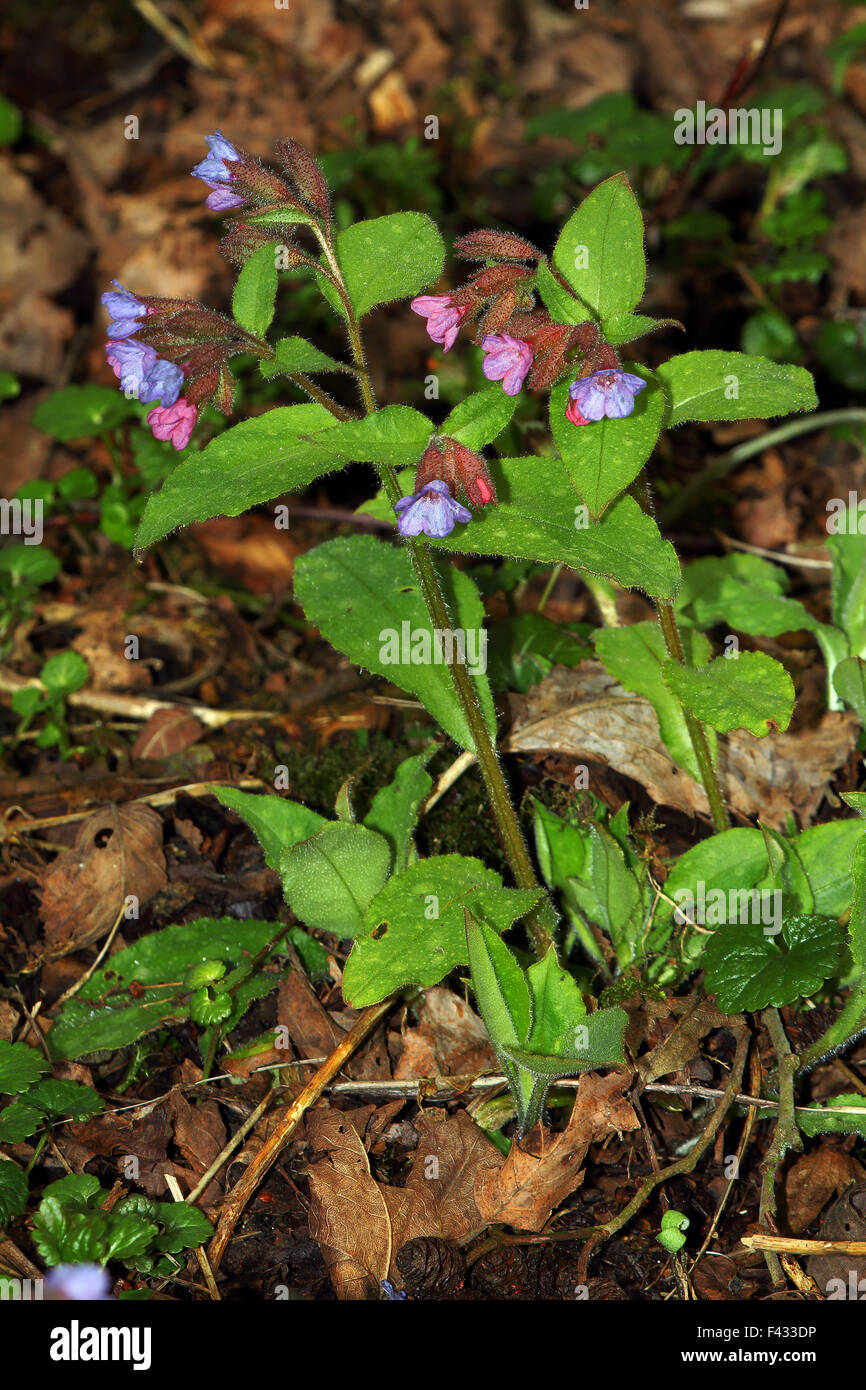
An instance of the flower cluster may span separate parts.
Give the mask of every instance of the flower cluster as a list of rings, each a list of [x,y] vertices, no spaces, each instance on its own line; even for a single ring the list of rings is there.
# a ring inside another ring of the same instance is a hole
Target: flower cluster
[[[408,538],[423,533],[433,538],[441,538],[449,534],[457,522],[466,523],[472,520],[472,512],[455,500],[455,494],[461,487],[474,506],[497,505],[495,489],[485,460],[454,438],[443,436],[433,439],[419,462],[414,483],[415,492],[395,503],[400,534]]]
[[[545,307],[535,305],[537,266],[542,254],[514,234],[482,229],[455,242],[457,254],[489,262],[458,289],[447,294],[417,296],[411,303],[412,310],[426,318],[429,337],[447,352],[452,347],[463,324],[479,319],[474,339],[484,352],[483,373],[488,380],[501,382],[506,395],[517,396],[525,384],[532,390],[545,390],[578,367],[581,371],[571,385],[566,417],[574,425],[584,425],[604,418],[618,419],[632,413],[635,395],[646,385],[641,378],[622,370],[617,353],[603,338],[598,325],[591,321],[575,324],[554,323]],[[557,271],[548,263],[548,272],[561,282],[564,293],[572,293]]]
[[[224,415],[231,412],[235,385],[227,361],[242,351],[264,357],[271,352],[267,345],[227,317],[207,309],[195,301],[137,296],[115,280],[113,288],[101,297],[110,317],[106,347],[107,360],[127,396],[155,405],[146,418],[155,436],[181,450],[188,444],[201,406],[210,399]],[[207,138],[209,154],[191,171],[212,190],[205,203],[214,211],[237,210],[248,205],[259,212],[275,199],[301,207],[301,201],[284,182],[217,132]],[[284,164],[295,169],[295,182],[306,187],[313,204],[327,197],[320,171],[308,154],[286,141],[281,149]],[[249,229],[241,260],[275,235],[254,226]]]

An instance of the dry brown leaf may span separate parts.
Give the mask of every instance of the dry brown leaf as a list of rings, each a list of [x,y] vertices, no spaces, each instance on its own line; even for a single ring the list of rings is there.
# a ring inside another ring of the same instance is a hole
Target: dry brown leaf
[[[785,1176],[785,1197],[789,1229],[795,1234],[805,1231],[817,1217],[832,1195],[840,1196],[851,1183],[866,1178],[866,1170],[853,1156],[827,1144],[822,1144],[811,1152],[804,1155],[794,1163]]]
[[[476,1180],[484,1175],[495,1176],[503,1164],[503,1156],[463,1109],[451,1116],[431,1108],[414,1121],[419,1138],[412,1168],[406,1182],[407,1190],[435,1193],[437,1226],[435,1230],[410,1230],[401,1243],[417,1235],[434,1234],[450,1240],[461,1240],[487,1223],[479,1211],[474,1193]]]
[[[404,1049],[394,1073],[396,1079],[411,1079],[441,1075],[463,1075],[496,1067],[496,1059],[483,1023],[464,1000],[446,988],[439,987],[426,990],[417,1028],[407,1030],[403,1036]]]
[[[155,761],[173,756],[196,742],[205,728],[197,718],[184,708],[157,710],[147,721],[132,746],[131,758]]]
[[[337,1297],[344,1300],[362,1300],[376,1297],[381,1281],[386,1279],[392,1256],[391,1219],[382,1191],[371,1174],[366,1150],[348,1115],[337,1111],[316,1109],[306,1116],[306,1132],[313,1148],[325,1151],[319,1160],[311,1163],[308,1172],[310,1203],[308,1222],[311,1237],[319,1242]]]
[[[596,660],[585,660],[573,669],[557,667],[524,697],[512,697],[513,727],[504,747],[510,752],[557,753],[600,761],[642,784],[654,801],[694,815],[708,815],[708,803],[702,787],[686,772],[675,765],[660,738],[656,713],[647,699],[625,691]],[[859,726],[855,714],[827,712],[818,727],[798,733],[776,733],[761,739],[739,730],[719,742],[719,767],[729,807],[750,819],[760,807],[762,821],[774,827],[784,826],[791,811],[804,825],[809,823],[823,798],[827,781],[853,750]]]
[[[111,929],[127,897],[133,894],[141,905],[155,895],[168,881],[162,844],[162,821],[154,810],[134,803],[119,806],[114,803],[88,817],[81,825],[73,849],[60,855],[42,874],[42,915],[44,926],[45,957],[52,959],[93,943]]]
[[[829,1241],[866,1241],[866,1182],[861,1181],[851,1185],[837,1200],[830,1209],[821,1226],[818,1238]],[[846,1297],[851,1297],[850,1290],[852,1283],[857,1291],[852,1295],[858,1299],[862,1293],[859,1281],[866,1278],[866,1257],[840,1254],[810,1256],[806,1264],[807,1272],[816,1282],[823,1293],[839,1292],[839,1288],[828,1287],[831,1280],[840,1280]]]
[[[522,1143],[514,1142],[504,1163],[498,1171],[478,1175],[474,1185],[475,1198],[485,1222],[505,1223],[527,1231],[540,1231],[554,1210],[583,1180],[582,1166],[590,1143],[601,1140],[614,1131],[628,1131],[639,1127],[639,1122],[630,1103],[621,1094],[631,1078],[615,1074],[604,1076],[589,1072],[581,1076],[569,1124],[562,1133],[553,1134],[543,1126],[536,1126]]]
[[[699,1002],[678,1021],[669,1035],[649,1053],[639,1059],[637,1069],[642,1082],[647,1084],[664,1075],[679,1071],[696,1056],[701,1040],[711,1029],[742,1024],[742,1016],[727,1016],[706,1000]]]

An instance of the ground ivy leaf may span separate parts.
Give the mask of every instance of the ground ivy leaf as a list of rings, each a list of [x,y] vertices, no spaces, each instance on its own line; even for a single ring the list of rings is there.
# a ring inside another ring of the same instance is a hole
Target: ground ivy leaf
[[[365,910],[388,876],[392,857],[391,847],[385,837],[363,826],[337,822],[327,824],[310,838],[285,850],[280,858],[280,868],[286,900],[295,915],[309,927],[331,931],[341,938],[355,937],[364,929]]]
[[[779,1007],[816,991],[836,970],[845,942],[845,931],[835,919],[815,914],[802,914],[786,918],[782,924],[781,935],[787,949],[783,950],[760,924],[730,923],[717,930],[706,945],[702,957],[707,991],[715,995],[720,1008],[727,1012],[754,1011],[770,1006]]]
[[[742,727],[758,737],[766,736],[772,725],[780,730],[786,729],[792,716],[795,698],[793,682],[782,664],[762,652],[743,652],[733,658],[719,657],[699,670],[689,669],[672,660],[666,661],[662,669],[665,683],[697,717],[722,734]]]
[[[327,452],[322,443],[322,434],[337,423],[332,414],[317,402],[276,408],[225,430],[201,450],[180,462],[157,493],[148,499],[134,545],[141,551],[179,527],[219,516],[236,516],[254,506],[286,493],[300,491],[320,475],[346,466],[345,456]],[[300,438],[316,432],[317,443]]]
[[[775,363],[766,358],[739,353],[712,350],[691,352],[673,357],[656,369],[656,377],[669,399],[669,412],[664,426],[671,428],[687,420],[699,421],[765,419],[794,412],[815,410],[818,403],[811,375],[803,367]]]
[[[619,173],[603,181],[585,198],[565,224],[554,249],[553,262],[583,303],[601,320],[630,312],[642,297],[646,278],[643,218],[626,174]]]
[[[655,387],[650,371],[637,364],[629,364],[629,370],[650,383],[636,398],[633,413],[620,420],[603,419],[585,426],[575,426],[564,417],[568,402],[569,384],[562,383],[553,389],[550,399],[550,425],[556,445],[571,480],[594,520],[601,516],[612,500],[628,486],[638,474],[654,450],[661,428],[665,406],[664,395]]]
[[[4,1228],[13,1217],[21,1214],[26,1210],[28,1189],[26,1174],[12,1161],[0,1161],[0,1228]]]
[[[0,1094],[16,1094],[24,1092],[50,1069],[47,1061],[39,1050],[24,1043],[14,1043],[0,1039]]]
[[[420,861],[395,874],[371,902],[365,914],[365,934],[356,941],[344,971],[343,994],[353,1006],[360,1007],[376,1002],[404,984],[415,984],[426,987],[436,984],[457,965],[468,963],[464,910],[465,906],[503,932],[540,901],[538,892],[503,888],[499,875],[473,858],[451,854]]]

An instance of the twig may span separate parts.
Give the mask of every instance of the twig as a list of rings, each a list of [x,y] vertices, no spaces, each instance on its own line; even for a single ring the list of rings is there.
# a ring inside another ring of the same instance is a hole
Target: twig
[[[427,813],[439,801],[464,773],[470,767],[477,761],[475,754],[470,751],[464,751],[441,775],[419,812],[419,816]]]
[[[830,1241],[755,1233],[741,1237],[741,1244],[747,1249],[778,1254],[782,1252],[799,1255],[824,1254],[836,1254],[860,1256],[866,1255],[866,1240],[842,1241]]]
[[[349,1032],[296,1098],[286,1109],[275,1130],[256,1155],[239,1181],[229,1195],[208,1250],[212,1270],[217,1270],[229,1239],[242,1213],[256,1188],[273,1165],[308,1108],[318,1100],[327,1086],[370,1033],[387,1014],[395,1001],[393,994],[380,1003],[363,1011]]]
[[[688,1154],[649,1176],[643,1183],[630,1203],[615,1217],[596,1230],[596,1234],[589,1239],[581,1256],[577,1282],[585,1283],[589,1259],[596,1249],[629,1222],[645,1204],[657,1186],[671,1178],[692,1172],[719,1130],[741,1085],[750,1039],[749,1031],[743,1026],[731,1028],[737,1035],[737,1048],[729,1083],[710,1121]]]
[[[133,799],[129,804],[145,804],[156,807],[171,804],[181,792],[196,797],[203,797],[212,793],[213,788],[224,786],[247,790],[265,790],[266,784],[257,778],[238,781],[216,781],[188,784]],[[25,833],[30,834],[62,824],[70,824],[85,819],[92,814],[92,807],[79,811],[58,816],[35,819],[10,821],[9,817],[12,811],[23,811],[20,806],[8,807],[0,824],[0,841]]]
[[[206,1254],[203,1247],[199,1246],[194,1248],[194,1252],[211,1297],[215,1301],[220,1301],[220,1295]],[[175,1202],[183,1202],[184,1198],[178,1180],[174,1175],[166,1174],[165,1180]]]
[[[770,1035],[778,1062],[779,1112],[771,1143],[760,1165],[762,1176],[759,1209],[759,1220],[762,1225],[774,1227],[777,1209],[775,1191],[775,1186],[780,1164],[789,1150],[802,1151],[803,1142],[796,1124],[794,1100],[794,1079],[799,1058],[791,1050],[777,1008],[767,1008],[761,1017]],[[781,1286],[784,1282],[784,1274],[778,1259],[774,1252],[766,1251],[766,1260],[774,1285]]]
[[[98,691],[80,690],[69,694],[66,698],[68,706],[92,709],[108,715],[145,720],[161,710],[178,710],[192,715],[209,728],[221,728],[235,721],[257,720],[262,721],[277,721],[285,718],[283,711],[253,710],[219,710],[197,703],[184,704],[137,696],[127,696]],[[13,694],[27,688],[45,689],[39,679],[24,679],[0,667],[0,692]]]
[[[55,1010],[68,999],[74,996],[94,973],[107,953],[124,917],[126,903],[122,903],[114,923],[97,956],[84,972],[60,997],[51,1007]]]

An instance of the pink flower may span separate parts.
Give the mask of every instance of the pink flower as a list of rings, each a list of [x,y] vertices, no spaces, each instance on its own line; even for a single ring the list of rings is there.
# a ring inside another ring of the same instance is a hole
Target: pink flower
[[[419,296],[412,300],[410,306],[412,310],[427,319],[427,331],[432,341],[441,344],[445,353],[453,346],[461,323],[468,311],[468,305],[454,305],[451,295],[438,295],[434,296]]]
[[[579,426],[587,424],[591,422],[583,416],[578,407],[576,400],[570,398],[565,413],[566,418],[573,424]]]
[[[197,419],[197,407],[181,397],[170,407],[158,407],[148,413],[147,421],[155,437],[161,441],[170,441],[176,450],[182,450],[188,444]]]
[[[497,335],[486,334],[481,343],[482,351],[488,354],[485,358],[483,366],[484,376],[489,380],[502,380],[505,395],[514,396],[518,394],[533,363],[533,353],[527,342],[504,333]]]

